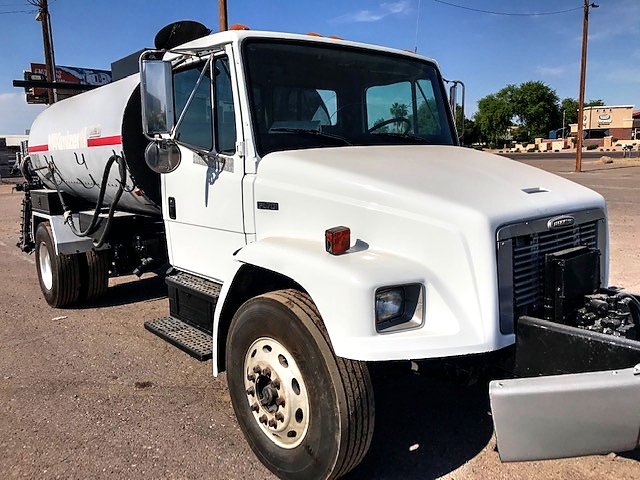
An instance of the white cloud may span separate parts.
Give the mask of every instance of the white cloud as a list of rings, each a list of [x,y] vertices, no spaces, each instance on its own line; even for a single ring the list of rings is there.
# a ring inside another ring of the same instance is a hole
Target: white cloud
[[[544,76],[558,76],[563,75],[566,71],[566,67],[562,66],[555,67],[537,66],[536,69],[537,73]]]
[[[411,2],[408,0],[402,0],[397,2],[385,3],[381,3],[377,9],[371,10],[366,9],[355,12],[342,15],[333,19],[332,22],[337,23],[347,23],[376,22],[393,15],[403,15],[409,13],[411,10]]]
[[[31,105],[26,103],[24,93],[0,93],[0,135],[5,134],[24,134],[31,126],[35,118],[45,107],[42,105]]]

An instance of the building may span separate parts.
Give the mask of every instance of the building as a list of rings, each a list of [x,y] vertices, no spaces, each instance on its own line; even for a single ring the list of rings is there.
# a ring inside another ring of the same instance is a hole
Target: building
[[[7,176],[15,170],[14,166],[19,155],[23,147],[22,143],[28,139],[28,135],[4,135],[0,134],[0,177]]]
[[[631,140],[640,139],[640,111],[634,112],[633,105],[624,105],[620,106],[599,106],[585,107],[583,119],[584,138],[589,139],[600,139],[611,136],[619,140]],[[577,136],[578,128],[578,123],[570,125],[570,136]]]

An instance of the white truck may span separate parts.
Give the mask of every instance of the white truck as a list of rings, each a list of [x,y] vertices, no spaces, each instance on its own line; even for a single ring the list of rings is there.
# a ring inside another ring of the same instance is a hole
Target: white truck
[[[608,287],[607,213],[603,197],[585,187],[520,163],[460,146],[443,80],[435,62],[414,53],[315,36],[236,30],[212,34],[192,22],[169,25],[156,36],[156,50],[146,51],[140,59],[140,73],[49,106],[34,122],[22,171],[27,178],[20,246],[34,253],[43,296],[54,308],[92,301],[106,293],[109,277],[160,269],[166,272],[170,310],[168,316],[146,322],[146,328],[200,360],[212,359],[214,376],[226,370],[231,399],[242,431],[259,460],[280,477],[294,479],[338,478],[359,463],[368,449],[374,426],[374,400],[368,366],[371,362],[452,358],[495,358],[516,376],[489,384],[500,457],[507,462],[636,449],[640,427],[640,304],[637,297]]]

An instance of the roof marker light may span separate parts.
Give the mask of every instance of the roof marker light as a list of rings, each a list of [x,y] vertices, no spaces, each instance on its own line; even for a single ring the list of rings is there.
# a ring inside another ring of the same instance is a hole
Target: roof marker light
[[[339,227],[334,227],[325,231],[325,247],[327,252],[333,255],[340,255],[346,252],[350,247],[350,228],[343,226],[337,226]]]
[[[250,29],[247,25],[237,23],[232,25],[229,28],[229,30],[250,30]]]

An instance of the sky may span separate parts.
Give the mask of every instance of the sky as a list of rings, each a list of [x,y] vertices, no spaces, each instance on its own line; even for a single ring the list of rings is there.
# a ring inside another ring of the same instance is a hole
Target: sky
[[[466,85],[466,114],[471,117],[477,109],[477,101],[509,84],[518,84],[528,81],[542,81],[556,91],[560,98],[578,98],[584,0],[371,0],[227,0],[229,24],[242,23],[253,29],[299,33],[313,32],[396,48],[414,50],[437,61],[445,78],[462,80]],[[196,20],[217,31],[219,27],[218,0],[49,0],[56,64],[60,65],[109,70],[112,62],[145,47],[151,47],[156,33],[164,26],[177,20]],[[640,110],[640,0],[598,0],[599,8],[590,8],[586,99],[602,99],[609,105],[633,105]],[[35,20],[36,9],[26,0],[0,0],[0,134],[24,134],[43,107],[26,104],[23,89],[12,87],[12,79],[23,79],[23,72],[32,63],[44,63],[41,24]]]

